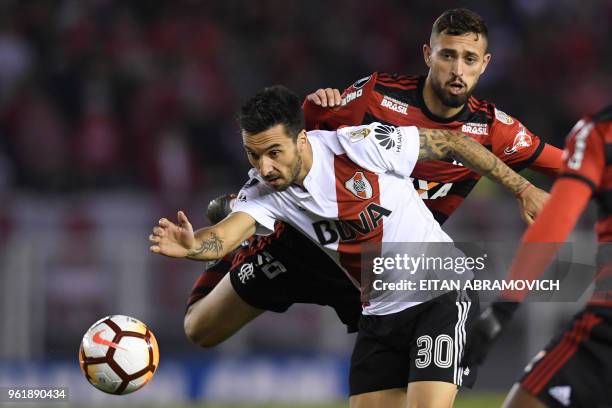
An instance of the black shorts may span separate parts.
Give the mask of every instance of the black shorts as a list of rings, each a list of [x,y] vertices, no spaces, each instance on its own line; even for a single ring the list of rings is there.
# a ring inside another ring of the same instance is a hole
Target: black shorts
[[[276,238],[254,250],[244,251],[244,256],[232,265],[229,273],[233,288],[244,301],[253,307],[276,312],[285,312],[293,303],[300,303],[326,305],[334,308],[341,321],[346,325],[349,332],[356,332],[362,309],[359,290],[333,260],[313,243],[290,226],[286,224],[281,234]]]
[[[441,381],[471,387],[476,379],[476,367],[460,367],[467,334],[479,314],[478,294],[472,291],[462,292],[453,291],[432,300],[393,314],[377,316],[363,315],[359,325],[359,332],[352,356],[349,382],[351,395],[396,388],[406,388],[408,383],[418,381]]]
[[[612,307],[588,306],[577,314],[562,333],[558,335],[541,351],[535,356],[525,369],[525,373],[520,380],[522,387],[549,407],[612,407]]]

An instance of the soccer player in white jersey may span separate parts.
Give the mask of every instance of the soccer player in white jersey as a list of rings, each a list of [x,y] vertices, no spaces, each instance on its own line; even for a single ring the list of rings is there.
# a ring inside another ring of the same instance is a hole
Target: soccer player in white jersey
[[[267,234],[273,231],[276,219],[286,221],[317,243],[360,285],[362,244],[378,244],[386,256],[384,243],[403,242],[451,242],[416,193],[409,177],[417,160],[448,159],[455,160],[511,188],[516,195],[530,184],[481,145],[463,134],[446,130],[388,126],[375,123],[366,126],[346,127],[333,132],[321,131],[306,132],[299,98],[286,88],[278,86],[265,89],[251,98],[242,106],[239,118],[244,147],[253,169],[249,173],[250,179],[240,192],[232,214],[216,225],[194,231],[185,214],[179,210],[177,225],[162,217],[149,238],[152,252],[174,257],[206,260],[219,259],[254,234]],[[450,292],[430,301],[421,303],[410,300],[395,302],[377,302],[377,297],[366,303],[352,360],[350,377],[351,407],[448,407],[452,405],[459,385],[468,385],[475,378],[475,370],[460,366],[465,334],[478,311],[476,294]]]

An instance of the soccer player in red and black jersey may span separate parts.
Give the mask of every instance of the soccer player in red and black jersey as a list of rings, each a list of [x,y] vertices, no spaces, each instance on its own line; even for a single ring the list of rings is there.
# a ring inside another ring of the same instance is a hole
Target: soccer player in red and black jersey
[[[491,58],[487,50],[487,30],[481,18],[469,10],[448,10],[434,22],[430,43],[424,46],[425,61],[430,70],[426,77],[409,77],[376,73],[358,81],[341,95],[332,89],[320,90],[308,96],[304,106],[307,129],[331,129],[346,125],[364,124],[374,121],[395,125],[414,125],[463,131],[489,148],[495,154],[517,171],[527,167],[554,176],[561,165],[561,151],[542,142],[516,119],[496,109],[494,105],[473,98],[471,94]],[[314,252],[306,250],[312,243],[289,228],[285,228],[277,241],[288,239],[294,242],[289,248],[297,248],[311,255],[308,259],[310,268],[302,267],[290,258],[282,261],[286,272],[274,274],[272,279],[263,272],[267,261],[260,264],[257,251],[238,263],[217,264],[215,276],[201,278],[195,288],[185,320],[185,329],[191,339],[204,346],[210,346],[222,341],[265,310],[284,311],[293,303],[306,299],[306,303],[331,304],[342,317],[334,293],[354,293],[354,298],[342,309],[359,308],[359,293],[339,270],[320,266]],[[480,176],[457,162],[432,161],[418,164],[414,171],[416,187],[438,221],[443,224],[473,188]],[[548,195],[531,185],[518,195],[523,217],[530,223]],[[276,262],[274,246],[270,246],[268,252]],[[398,398],[406,398],[405,388],[397,392]],[[435,398],[427,398],[427,406],[434,406]],[[219,284],[209,295],[204,296],[218,280]],[[325,285],[319,284],[330,277],[334,277]],[[251,274],[247,264],[255,265]],[[230,268],[229,275],[220,278]],[[424,393],[407,393],[414,396]]]
[[[544,143],[518,120],[496,108],[494,104],[475,98],[472,94],[480,76],[485,70],[492,56],[487,51],[486,32],[473,32],[470,25],[471,12],[464,10],[451,10],[444,13],[434,24],[430,44],[423,46],[424,59],[430,70],[427,76],[410,76],[382,73],[374,73],[357,81],[341,94],[335,89],[320,89],[307,97],[303,106],[307,123],[307,129],[334,129],[347,125],[367,124],[375,121],[400,126],[411,125],[462,131],[484,145],[516,171],[528,168],[554,177],[561,163],[561,151],[555,147]],[[442,224],[473,189],[480,176],[457,162],[432,161],[418,164],[413,174],[415,187],[438,221]],[[533,216],[527,207],[523,215],[530,222]],[[539,193],[535,190],[525,192],[529,199]]]
[[[545,271],[561,243],[565,241],[591,198],[595,199],[600,209],[596,229],[599,244],[594,291],[585,308],[576,315],[566,329],[551,341],[534,359],[518,383],[512,389],[505,403],[506,407],[534,408],[549,407],[595,407],[612,406],[612,170],[612,104],[598,114],[584,118],[577,123],[568,136],[563,167],[558,181],[554,184],[550,199],[535,222],[525,233],[507,279],[536,279]],[[465,363],[472,364],[482,362],[491,346],[508,322],[526,293],[522,292],[506,292],[483,313],[474,329],[472,339],[465,356]],[[546,246],[538,246],[538,251],[533,251],[533,243],[551,243]]]

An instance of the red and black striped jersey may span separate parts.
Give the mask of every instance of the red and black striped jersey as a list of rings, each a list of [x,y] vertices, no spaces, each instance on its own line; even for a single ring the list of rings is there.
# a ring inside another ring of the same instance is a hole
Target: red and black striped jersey
[[[598,242],[612,242],[612,104],[596,115],[581,119],[574,127],[569,134],[567,140],[563,158],[563,165],[560,177],[569,177],[581,180],[591,187],[593,191],[593,196],[598,205],[599,214],[596,229]]]
[[[509,278],[537,278],[544,271],[556,252],[553,246],[549,248],[545,246],[535,253],[528,245],[532,243],[559,243],[565,241],[590,199],[593,198],[599,206],[599,215],[596,230],[599,246],[597,253],[597,273],[595,277],[595,289],[589,301],[590,305],[612,307],[612,104],[598,114],[582,118],[568,134],[561,172],[559,179],[552,188],[551,197],[538,217],[524,235],[522,242],[526,244],[516,257]]]
[[[545,144],[516,119],[499,110],[491,103],[471,97],[458,114],[449,118],[437,117],[429,111],[423,100],[423,88],[426,77],[378,73],[359,80],[343,92],[341,106],[336,108],[322,108],[307,100],[303,105],[307,130],[317,129],[330,130],[344,126],[367,124],[374,122],[399,126],[413,126],[461,131],[482,144],[516,171],[532,166],[543,151]],[[443,223],[461,203],[474,187],[481,176],[455,160],[443,161],[419,161],[412,174],[414,186],[439,223]],[[547,146],[554,151],[544,163],[539,163],[541,171],[554,174],[560,166],[560,150]]]

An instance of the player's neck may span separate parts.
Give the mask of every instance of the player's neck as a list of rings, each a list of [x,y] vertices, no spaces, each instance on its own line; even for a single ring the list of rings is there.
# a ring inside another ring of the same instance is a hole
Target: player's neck
[[[443,104],[441,100],[437,96],[434,91],[429,76],[428,76],[425,81],[423,88],[423,100],[428,110],[434,115],[441,118],[448,118],[452,117],[456,115],[463,109],[463,105],[459,107],[455,108],[449,107]]]
[[[299,185],[300,187],[304,188],[304,181],[309,172],[312,167],[313,159],[313,154],[312,147],[309,140],[307,138],[302,155],[302,165],[299,174],[295,183]]]

